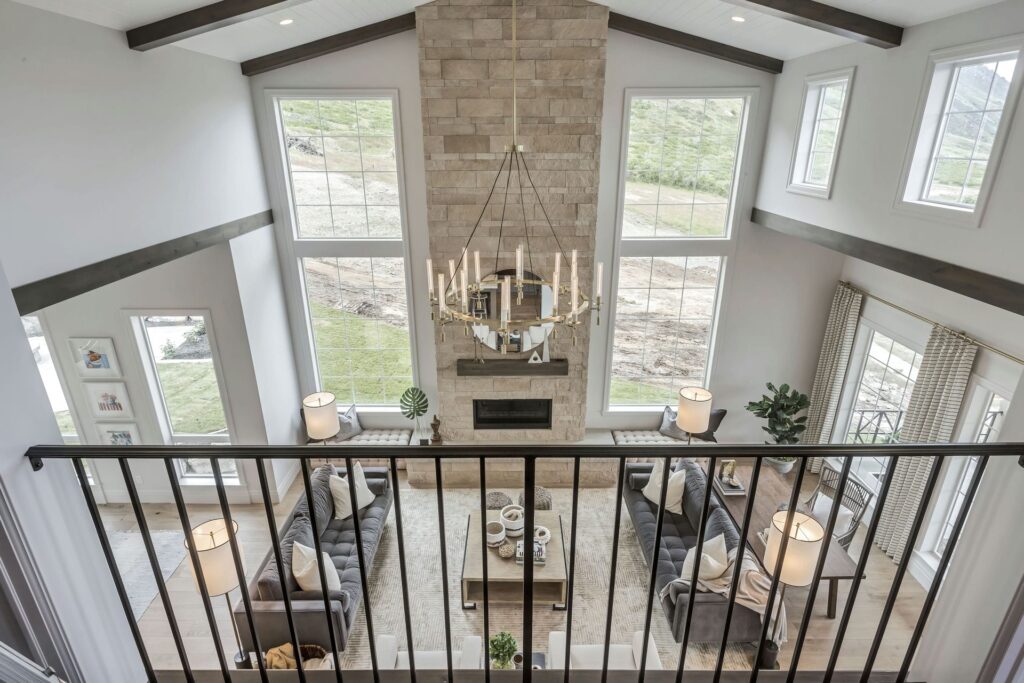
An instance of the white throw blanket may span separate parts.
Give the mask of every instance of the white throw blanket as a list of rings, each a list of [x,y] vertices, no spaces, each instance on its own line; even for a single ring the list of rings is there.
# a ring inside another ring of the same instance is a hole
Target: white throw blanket
[[[763,622],[772,579],[761,568],[751,551],[747,549],[743,556],[736,595],[736,602],[760,614]],[[712,579],[698,579],[697,589],[704,592],[713,592],[728,598],[738,547],[728,551],[729,566],[720,577]],[[786,618],[786,610],[783,602],[779,608],[779,595],[776,591],[776,605],[773,609],[768,633],[770,638],[774,628],[774,619],[777,614],[781,623],[776,641],[779,645],[788,641]],[[688,592],[690,581],[688,577],[675,579],[664,587],[660,593],[661,600],[668,596],[674,603],[679,593]]]

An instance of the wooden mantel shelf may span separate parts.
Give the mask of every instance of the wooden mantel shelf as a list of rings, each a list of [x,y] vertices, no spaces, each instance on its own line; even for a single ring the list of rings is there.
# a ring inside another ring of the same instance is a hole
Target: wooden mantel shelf
[[[480,362],[474,359],[457,359],[457,376],[564,376],[568,375],[569,364],[567,359],[553,359],[545,363],[529,363],[527,359],[490,359]]]

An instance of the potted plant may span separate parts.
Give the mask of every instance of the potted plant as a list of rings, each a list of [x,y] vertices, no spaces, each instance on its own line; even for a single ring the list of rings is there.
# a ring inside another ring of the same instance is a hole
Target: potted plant
[[[426,394],[419,388],[414,386],[407,389],[400,398],[400,410],[405,418],[415,421],[416,433],[422,435],[422,427],[420,423],[420,418],[428,412],[429,403]],[[427,445],[430,440],[420,436],[420,445]]]
[[[758,417],[765,418],[769,421],[762,429],[770,435],[776,444],[797,444],[801,434],[806,428],[807,415],[797,416],[809,406],[809,397],[785,383],[777,388],[770,382],[765,384],[771,395],[764,394],[761,400],[747,404],[746,409]],[[796,458],[792,456],[770,456],[765,459],[778,471],[782,474],[789,472],[793,467]]]
[[[512,668],[512,661],[518,649],[517,641],[509,632],[503,631],[491,637],[489,641],[489,651],[492,664],[492,668],[505,670]]]

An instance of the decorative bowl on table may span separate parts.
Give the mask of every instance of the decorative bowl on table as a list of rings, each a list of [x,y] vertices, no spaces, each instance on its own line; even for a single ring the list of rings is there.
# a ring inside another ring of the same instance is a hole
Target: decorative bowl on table
[[[487,523],[486,528],[486,542],[489,547],[496,547],[501,545],[506,539],[506,532],[504,524],[500,521],[492,521]]]
[[[523,507],[518,505],[506,505],[501,511],[500,516],[502,524],[504,525],[506,536],[514,538],[522,536],[524,532],[525,520],[525,511]]]

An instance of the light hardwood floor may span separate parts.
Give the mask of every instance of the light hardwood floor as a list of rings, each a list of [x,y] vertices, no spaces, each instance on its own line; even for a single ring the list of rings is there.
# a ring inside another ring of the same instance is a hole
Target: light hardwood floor
[[[402,497],[411,588],[418,593],[413,621],[417,649],[442,648],[443,636],[434,602],[440,603],[436,500],[434,490],[409,489],[402,474]],[[580,545],[573,617],[574,642],[601,642],[607,606],[607,585],[614,498],[612,489],[580,489],[580,529],[593,527],[596,540]],[[864,662],[897,567],[879,550],[873,547],[839,661],[839,670],[859,670]],[[628,634],[642,626],[647,571],[627,513],[623,509],[613,624],[613,642],[628,642]],[[191,665],[197,669],[216,669],[217,663],[206,615],[192,581],[190,563],[185,559],[166,582]],[[459,609],[459,580],[464,546],[466,513],[480,501],[473,489],[447,489],[446,494],[446,531],[453,636],[482,632],[481,610],[466,612]],[[393,632],[404,645],[401,599],[393,577],[397,576],[397,544],[392,511],[371,576],[371,597],[377,633]],[[901,662],[926,591],[908,573],[891,617],[874,670],[896,670]],[[828,660],[839,621],[826,618],[826,585],[820,586],[800,664],[800,670],[822,670]],[[269,550],[269,535],[263,505],[232,505],[232,512],[239,524],[247,574],[251,577]],[[181,668],[160,599],[156,596],[138,623],[156,669]],[[660,609],[655,605],[651,628],[664,664],[675,668],[679,654]],[[362,669],[369,664],[365,624],[360,613],[342,666]],[[564,628],[565,613],[536,607],[534,648],[546,651],[548,630]],[[135,531],[139,528],[129,505],[102,505],[101,511],[107,531]],[[182,530],[173,504],[144,505],[150,530]],[[491,633],[502,628],[521,638],[521,609],[492,604]],[[806,601],[807,589],[788,589],[786,600],[790,633],[795,639]],[[214,598],[217,625],[226,653],[237,650],[224,598]],[[692,644],[687,656],[687,669],[713,669],[717,646]],[[750,669],[754,646],[730,645],[726,660],[727,669]],[[303,491],[297,480],[274,512],[280,525]],[[191,524],[222,516],[217,505],[189,505]],[[567,526],[570,490],[552,488],[556,509],[563,509]],[[841,581],[839,608],[841,616],[849,584]],[[779,657],[783,667],[788,667],[791,648],[784,645]],[[857,558],[861,545],[858,537],[851,550]]]

